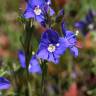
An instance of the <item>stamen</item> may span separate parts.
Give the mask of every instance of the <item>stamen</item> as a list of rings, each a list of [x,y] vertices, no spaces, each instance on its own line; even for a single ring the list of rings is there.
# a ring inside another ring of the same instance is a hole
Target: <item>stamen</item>
[[[40,15],[42,11],[39,7],[40,6],[36,6],[34,10],[34,12],[36,15]]]
[[[48,49],[49,52],[53,52],[57,49],[56,48],[53,44],[49,44]]]
[[[56,44],[57,48],[60,44],[58,43]]]
[[[79,30],[76,30],[76,31],[75,35],[78,36],[79,32]]]
[[[50,5],[50,2],[48,0],[47,5]]]
[[[36,52],[32,51],[32,55],[35,55],[35,53]]]

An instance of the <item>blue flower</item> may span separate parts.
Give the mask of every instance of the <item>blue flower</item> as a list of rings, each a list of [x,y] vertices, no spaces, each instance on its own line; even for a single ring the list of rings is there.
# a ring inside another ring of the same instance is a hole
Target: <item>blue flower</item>
[[[59,59],[62,54],[64,54],[65,50],[66,50],[66,46],[64,44],[64,40],[63,39],[65,38],[59,37],[58,33],[51,29],[49,29],[45,31],[42,35],[40,43],[39,48],[37,52],[37,57],[42,59],[45,60],[49,60],[47,61],[52,62],[56,64],[59,63]]]
[[[87,23],[91,24],[92,23],[94,22],[94,15],[91,9],[90,9],[87,14],[85,18]]]
[[[29,63],[29,69],[28,69],[30,73],[41,73],[41,69],[38,61],[35,55],[33,56],[32,57]],[[22,68],[26,68],[25,56],[24,52],[20,51],[18,53],[19,61],[21,65]]]
[[[27,7],[24,13],[24,17],[27,18],[33,18],[37,20],[39,22],[41,22],[45,20],[45,17],[43,17],[47,14],[46,13],[50,12],[50,16],[52,16],[54,13],[53,8],[52,10],[50,6],[48,6],[52,3],[51,2],[50,0],[29,0],[27,4]]]
[[[86,35],[87,35],[87,34],[89,31],[94,29],[95,28],[95,24],[94,15],[92,11],[93,10],[89,10],[85,18],[85,21],[83,21],[83,20],[75,23],[75,27],[80,29],[83,34]]]
[[[38,62],[35,56],[34,55],[30,61],[29,68],[29,72],[32,73],[37,73],[41,74],[42,72],[39,64],[38,63]]]
[[[65,23],[62,23],[62,31],[64,35],[64,39],[65,43],[64,43],[67,47],[68,48],[69,48],[72,54],[76,57],[78,56],[78,48],[76,46],[77,38],[76,40],[76,35],[72,32],[66,29],[65,27]]]
[[[23,51],[19,50],[18,54],[18,58],[20,63],[22,67],[22,68],[26,68],[25,56]]]
[[[11,85],[10,82],[10,81],[3,77],[0,77],[0,90],[9,89]]]

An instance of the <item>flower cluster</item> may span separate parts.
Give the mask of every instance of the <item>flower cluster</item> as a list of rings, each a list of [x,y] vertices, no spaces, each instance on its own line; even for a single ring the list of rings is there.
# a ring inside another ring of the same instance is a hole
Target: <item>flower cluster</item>
[[[60,37],[59,32],[56,31],[50,27],[48,28],[44,28],[46,29],[45,32],[43,32],[41,37],[38,49],[35,55],[32,56],[29,62],[29,66],[28,69],[30,73],[42,73],[42,68],[41,70],[40,61],[39,63],[40,59],[42,61],[54,62],[52,63],[58,64],[59,62],[60,56],[64,54],[67,48],[70,49],[71,53],[76,57],[78,56],[78,48],[76,46],[77,41],[76,36],[78,34],[73,34],[75,33],[71,31],[66,29],[65,26],[65,22],[63,21],[61,25],[63,36],[61,36]],[[49,0],[29,0],[27,3],[27,7],[23,15],[24,17],[28,19],[28,18],[32,18],[36,20],[36,21],[40,23],[42,22],[46,22],[46,17],[47,15],[51,16],[55,14],[54,10],[50,7],[51,3],[51,1]],[[22,67],[22,68],[26,68],[26,64],[25,55],[23,51],[19,51],[18,54],[19,60]],[[60,15],[64,15],[64,9],[62,9],[56,17],[56,20],[59,16],[60,18]]]
[[[41,37],[41,40],[39,46],[39,47],[35,55],[33,56],[32,57],[29,63],[29,72],[34,73],[40,73],[42,72],[38,61],[39,59],[44,60],[48,60],[46,61],[52,62],[56,64],[59,63],[59,59],[61,55],[63,55],[67,48],[69,48],[72,54],[76,57],[78,56],[78,50],[76,46],[76,41],[77,43],[76,36],[73,32],[72,32],[68,30],[63,30],[61,31],[65,34],[64,37],[60,37],[58,33],[52,29],[48,29],[44,32],[43,33]],[[26,68],[25,57],[24,53],[21,51],[19,51],[19,55],[18,53],[20,63],[23,68]],[[65,26],[61,26],[63,27]],[[65,28],[61,28],[63,29]]]
[[[65,22],[62,22],[61,26],[62,30],[63,36],[61,36],[60,37],[59,32],[55,31],[57,30],[51,29],[53,28],[49,26],[49,28],[44,28],[46,29],[42,34],[39,44],[39,46],[37,52],[33,55],[32,56],[29,61],[29,65],[27,64],[26,63],[26,56],[24,51],[20,50],[18,51],[18,55],[19,61],[21,65],[21,67],[26,69],[27,67],[29,72],[30,73],[36,73],[40,74],[42,73],[42,69],[40,65],[40,60],[41,62],[43,61],[52,62],[56,64],[58,64],[60,59],[60,56],[64,54],[66,50],[67,49],[69,48],[72,54],[76,57],[78,56],[78,48],[76,46],[77,39],[76,38],[77,33],[75,34],[71,31],[66,29],[65,24]],[[27,2],[27,6],[25,11],[23,15],[23,17],[27,19],[31,18],[35,20],[33,21],[36,21],[42,25],[42,21],[43,22],[47,24],[48,20],[50,18],[46,18],[52,16],[56,13],[55,12],[50,6],[51,4],[51,0],[28,0]],[[4,89],[8,89],[10,86],[10,81],[2,77],[0,77],[0,90]],[[64,9],[60,10],[60,11],[58,15],[57,15],[55,20],[62,15],[64,15]],[[89,15],[88,19],[90,17]]]

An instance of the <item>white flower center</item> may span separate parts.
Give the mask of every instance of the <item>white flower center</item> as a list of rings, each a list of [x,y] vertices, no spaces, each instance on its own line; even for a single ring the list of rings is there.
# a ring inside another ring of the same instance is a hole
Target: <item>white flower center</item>
[[[89,24],[88,27],[91,31],[94,27],[94,24]]]
[[[49,52],[53,52],[57,49],[56,48],[53,44],[49,44],[48,49]]]
[[[40,6],[36,6],[34,10],[34,12],[36,15],[40,15],[42,11],[39,7]]]

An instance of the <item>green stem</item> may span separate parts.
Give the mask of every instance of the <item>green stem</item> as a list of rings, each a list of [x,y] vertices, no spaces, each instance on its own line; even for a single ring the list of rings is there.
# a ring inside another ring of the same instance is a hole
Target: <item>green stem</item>
[[[41,92],[41,96],[48,96],[47,91],[47,73],[48,67],[46,63],[48,62],[44,61],[42,64],[42,76],[41,89],[42,87]]]
[[[29,82],[29,78],[30,80],[29,75],[29,71],[28,70],[30,59],[32,55],[31,56],[32,48],[32,41],[31,43],[32,37],[32,33],[34,32],[31,32],[35,30],[34,29],[33,24],[31,27],[31,21],[32,23],[31,19],[28,21],[26,21],[25,31],[24,38],[24,48],[25,54],[26,68],[26,85],[27,89],[26,90],[26,94],[28,94],[28,96],[29,96],[29,89],[28,91],[29,85],[28,86]]]
[[[72,70],[72,62],[69,61],[72,61],[72,56],[69,56],[68,69],[68,84],[70,85],[72,82],[72,76],[71,78]]]
[[[61,78],[61,74],[62,73],[58,74],[58,80],[59,80],[58,84],[59,94],[57,95],[62,96],[62,90],[61,86],[62,82],[62,79],[59,78]]]

